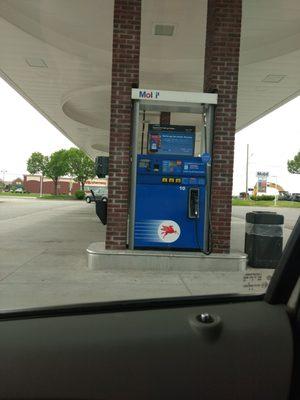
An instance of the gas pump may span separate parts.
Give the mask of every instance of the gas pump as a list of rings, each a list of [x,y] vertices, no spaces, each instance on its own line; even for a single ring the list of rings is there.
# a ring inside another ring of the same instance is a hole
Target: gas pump
[[[134,103],[131,190],[129,244],[130,249],[148,249],[196,251],[209,252],[209,225],[210,181],[211,171],[210,158],[212,138],[213,107],[217,102],[217,94],[150,91],[139,89],[132,89],[132,96]],[[147,149],[146,154],[137,154],[138,144],[137,136],[140,110],[152,110],[199,113],[205,114],[206,120],[206,138],[202,141],[206,144],[204,155],[195,157],[195,126],[170,125],[164,126],[152,124],[148,125]]]
[[[206,166],[202,161],[201,157],[155,155],[138,155],[136,198],[135,231],[135,248],[152,248],[186,250],[203,250],[204,240],[205,207],[206,175]]]

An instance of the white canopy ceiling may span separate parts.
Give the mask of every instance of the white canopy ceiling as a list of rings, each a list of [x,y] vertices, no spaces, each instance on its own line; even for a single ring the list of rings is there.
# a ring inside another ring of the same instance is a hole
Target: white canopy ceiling
[[[108,138],[110,115],[111,58],[113,13],[113,0],[0,0],[0,73],[6,80],[66,136],[93,157],[108,150]],[[299,94],[300,83],[300,0],[243,0],[243,10],[237,120],[237,131]],[[140,87],[184,91],[203,91],[203,80],[207,0],[142,0],[141,60],[140,65]],[[157,36],[153,34],[155,24],[167,24],[175,26],[173,36]],[[195,115],[173,115],[173,123],[199,123]]]

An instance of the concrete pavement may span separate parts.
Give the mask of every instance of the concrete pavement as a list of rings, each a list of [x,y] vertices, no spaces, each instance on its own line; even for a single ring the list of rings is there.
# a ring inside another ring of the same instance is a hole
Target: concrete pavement
[[[284,225],[285,229],[292,230],[297,220],[300,215],[300,208],[293,208],[271,207],[251,207],[235,206],[232,211],[232,215],[237,218],[241,218],[244,219],[247,212],[258,211],[266,211],[275,212],[284,216]],[[277,203],[280,205],[280,202]]]
[[[263,280],[259,271],[251,271],[246,275],[240,272],[205,272],[165,273],[133,271],[127,272],[88,271],[86,249],[90,243],[96,240],[105,241],[105,229],[95,215],[94,206],[78,201],[68,201],[0,198],[0,309],[10,309],[89,302],[161,297],[170,297],[227,293],[258,293],[264,291],[272,271],[262,270]]]

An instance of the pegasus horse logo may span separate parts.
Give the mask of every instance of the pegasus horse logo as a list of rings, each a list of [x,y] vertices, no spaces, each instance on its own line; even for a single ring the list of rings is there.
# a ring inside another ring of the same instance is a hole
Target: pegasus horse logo
[[[162,237],[164,238],[169,234],[177,234],[178,232],[174,229],[173,225],[165,226],[167,225],[162,225],[161,229]]]
[[[159,237],[162,242],[170,243],[174,242],[180,237],[181,231],[179,226],[175,221],[169,220],[164,220],[163,222],[162,220],[158,227],[157,233]]]

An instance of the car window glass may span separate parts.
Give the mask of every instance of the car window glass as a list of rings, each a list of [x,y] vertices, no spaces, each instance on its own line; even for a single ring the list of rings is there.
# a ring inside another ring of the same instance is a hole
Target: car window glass
[[[217,14],[208,10],[215,2],[193,1],[137,0],[126,2],[126,13],[121,0],[107,1],[0,1],[0,103],[1,107],[0,186],[0,310],[80,303],[152,298],[226,294],[259,294],[265,292],[300,213],[300,186],[299,69],[300,63],[295,36],[300,25],[300,3],[294,2],[292,12],[288,2],[264,0],[259,2],[243,1],[242,10],[228,2],[215,22],[211,18]],[[119,4],[121,8],[115,16],[128,20],[114,23],[114,6]]]

